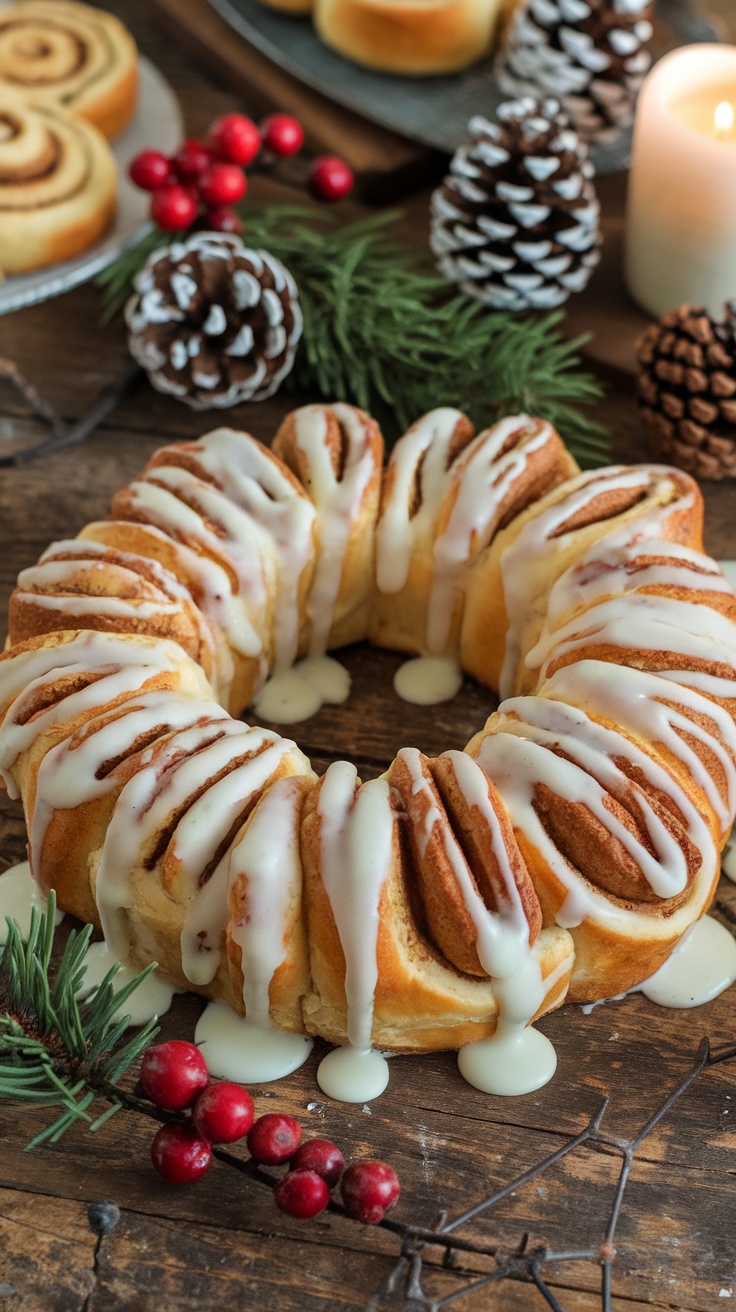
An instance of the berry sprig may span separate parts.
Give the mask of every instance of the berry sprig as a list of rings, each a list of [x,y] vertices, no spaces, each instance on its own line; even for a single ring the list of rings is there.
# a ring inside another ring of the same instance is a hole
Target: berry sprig
[[[304,131],[298,120],[287,114],[273,114],[258,126],[249,117],[236,113],[229,113],[212,122],[205,141],[187,138],[171,157],[154,150],[145,150],[135,157],[129,167],[130,179],[141,189],[152,193],[151,218],[165,232],[178,232],[195,228],[212,231],[238,233],[242,230],[242,221],[234,207],[246,195],[248,183],[247,169],[260,173],[277,174],[280,161],[297,156],[304,144]],[[349,166],[337,156],[320,156],[304,169],[290,175],[288,180],[306,187],[317,200],[335,203],[346,197],[353,188],[354,178]]]
[[[289,1166],[279,1181],[269,1177],[277,1207],[293,1218],[310,1219],[329,1206],[331,1190],[339,1184],[345,1214],[368,1224],[378,1224],[397,1201],[401,1190],[398,1177],[388,1164],[372,1159],[355,1162],[346,1167],[342,1151],[331,1141],[317,1138],[302,1142],[302,1127],[294,1117],[281,1113],[268,1113],[254,1120],[254,1105],[250,1094],[240,1085],[227,1081],[211,1081],[201,1051],[193,1044],[175,1039],[149,1048],[142,1059],[139,1082],[145,1095],[160,1111],[173,1114],[177,1119],[166,1120],[154,1137],[150,1153],[155,1169],[168,1183],[185,1184],[194,1182],[209,1169],[217,1145],[232,1144],[245,1138],[252,1162],[258,1167]]]

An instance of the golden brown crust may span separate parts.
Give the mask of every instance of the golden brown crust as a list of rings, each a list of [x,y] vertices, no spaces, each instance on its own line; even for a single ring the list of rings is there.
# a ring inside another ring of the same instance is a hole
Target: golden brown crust
[[[110,140],[119,135],[136,111],[138,92],[138,67],[136,46],[128,30],[114,15],[74,0],[23,0],[0,10],[0,100],[5,89],[18,94],[28,103],[65,110],[91,124]]]
[[[354,478],[359,495],[349,499],[346,510],[340,512],[344,522],[349,523],[349,533],[342,558],[338,588],[327,638],[327,648],[338,648],[365,639],[374,588],[375,528],[380,501],[383,468],[384,440],[378,424],[361,409],[345,405],[304,407],[287,416],[279,428],[273,441],[272,450],[293,474],[317,508],[317,568],[329,544],[320,536],[328,526],[328,515],[324,511],[328,498]],[[320,471],[308,445],[299,440],[301,415],[323,415],[323,441],[334,483]],[[308,650],[314,631],[314,622],[302,650]]]
[[[522,572],[526,567],[528,596],[521,634],[517,674],[517,690],[527,692],[534,683],[524,661],[541,633],[551,589],[559,577],[601,538],[627,531],[635,534],[637,522],[652,512],[660,512],[658,537],[702,550],[702,499],[694,480],[676,470],[644,466],[641,481],[636,481],[637,467],[632,467],[633,482],[620,487],[621,469],[591,471],[562,483],[517,515],[480,555],[464,579],[465,603],[460,640],[460,656],[463,669],[494,690],[499,688],[505,652],[501,636],[509,632],[509,618],[503,582],[515,595]],[[601,488],[588,498],[582,495],[590,484]],[[509,570],[514,559],[520,562],[512,582]]]
[[[500,0],[315,0],[314,21],[322,39],[343,54],[359,63],[382,70],[419,76],[456,72],[488,54],[492,47],[501,8]]]
[[[0,270],[14,275],[74,257],[94,244],[110,224],[117,204],[117,172],[115,160],[104,138],[95,127],[52,107],[26,107],[19,98],[1,94],[0,117],[7,126],[7,134],[0,143]]]

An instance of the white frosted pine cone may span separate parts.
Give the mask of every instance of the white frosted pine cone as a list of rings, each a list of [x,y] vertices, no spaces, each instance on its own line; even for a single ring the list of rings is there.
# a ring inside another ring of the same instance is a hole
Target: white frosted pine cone
[[[248,249],[237,235],[199,232],[153,253],[137,276],[125,312],[131,354],[145,368],[155,389],[179,398],[194,409],[226,408],[247,400],[259,401],[272,395],[292,368],[303,325],[295,281],[282,263],[267,252]]]
[[[432,198],[431,245],[444,278],[497,311],[546,310],[562,305],[571,293],[583,290],[600,258],[600,211],[587,152],[556,100],[525,99],[500,105],[495,124],[477,115],[469,122],[469,136],[452,160],[450,172]]]
[[[553,96],[558,98],[584,142],[606,142],[615,140],[633,121],[636,101],[641,84],[652,62],[648,45],[652,37],[652,0],[523,0],[510,25],[496,64],[497,81],[503,94],[511,96]]]

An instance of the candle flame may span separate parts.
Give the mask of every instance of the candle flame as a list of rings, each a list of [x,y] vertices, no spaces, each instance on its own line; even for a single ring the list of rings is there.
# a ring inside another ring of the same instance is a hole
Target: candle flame
[[[725,134],[730,132],[734,125],[734,107],[727,101],[723,101],[716,107],[714,118],[716,132],[719,134]]]

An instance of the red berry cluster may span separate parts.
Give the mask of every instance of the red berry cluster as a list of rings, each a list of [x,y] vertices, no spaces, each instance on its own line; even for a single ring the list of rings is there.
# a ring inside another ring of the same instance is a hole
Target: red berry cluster
[[[274,114],[257,126],[249,117],[230,112],[212,123],[205,142],[192,138],[186,139],[171,158],[155,150],[142,151],[130,164],[129,175],[136,186],[152,193],[151,216],[161,229],[173,232],[196,227],[219,232],[240,232],[243,224],[233,207],[247,193],[247,177],[245,171],[260,156],[261,171],[268,169],[275,161],[298,154],[303,144],[305,132],[297,119],[285,114]],[[318,200],[335,201],[344,198],[352,190],[353,176],[349,166],[337,157],[325,156],[313,160],[307,179],[310,191]]]
[[[331,1141],[318,1138],[302,1142],[300,1122],[287,1114],[269,1113],[255,1119],[252,1097],[242,1086],[228,1082],[211,1082],[201,1051],[193,1044],[175,1039],[147,1049],[141,1065],[140,1082],[145,1095],[162,1110],[179,1113],[191,1108],[188,1121],[173,1121],[162,1126],[155,1135],[150,1153],[156,1170],[167,1182],[180,1184],[193,1182],[211,1166],[213,1144],[231,1143],[246,1137],[251,1158],[260,1165],[290,1167],[273,1191],[278,1208],[294,1218],[313,1218],[327,1207],[331,1189],[339,1184],[345,1210],[350,1217],[375,1225],[396,1202],[400,1192],[399,1180],[392,1168],[378,1160],[357,1161],[346,1168],[342,1151]]]

